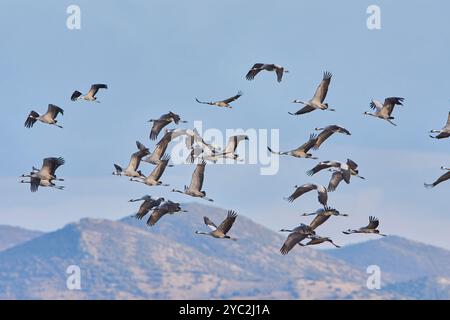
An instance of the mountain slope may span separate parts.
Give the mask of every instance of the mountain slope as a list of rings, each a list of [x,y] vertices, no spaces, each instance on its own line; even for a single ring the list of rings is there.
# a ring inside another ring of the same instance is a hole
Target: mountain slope
[[[39,236],[43,234],[42,232],[29,230],[18,227],[8,226],[4,225],[0,225],[0,251],[4,250],[19,244],[30,240]]]
[[[450,251],[433,246],[409,240],[395,236],[390,236],[379,240],[374,240],[347,246],[339,250],[327,250],[327,253],[352,265],[364,273],[368,265],[378,265],[382,273],[382,281],[393,282],[402,282],[418,278],[427,277],[450,277]]]
[[[221,240],[194,234],[194,230],[208,230],[203,221],[204,214],[218,224],[225,218],[226,210],[197,204],[186,204],[182,206],[189,211],[163,217],[156,226],[150,228],[142,221],[127,217],[119,221],[85,219],[0,252],[0,299],[247,299],[416,299],[446,299],[450,296],[449,251],[393,236],[350,246],[337,250],[322,251],[298,246],[287,256],[283,256],[278,252],[287,235],[274,232],[240,215],[229,234],[239,241]],[[366,267],[373,264],[379,265],[382,273],[382,290],[370,290],[366,288]],[[69,291],[66,286],[67,275],[66,270],[69,265],[78,265],[81,269],[81,291]]]
[[[425,296],[426,299],[439,300],[450,300],[450,278],[442,277],[424,277],[417,279],[398,283],[390,284],[383,288],[382,287],[382,292],[390,293],[394,298],[398,297],[410,299],[424,299]]]
[[[158,299],[162,298],[177,299],[267,298],[272,299],[288,299],[381,297],[380,295],[365,288],[365,275],[344,263],[316,250],[298,247],[285,257],[278,253],[284,237],[261,226],[240,215],[230,234],[237,237],[238,241],[220,240],[194,234],[195,229],[205,228],[201,219],[205,213],[218,224],[226,215],[225,210],[199,205],[185,205],[189,212],[165,217],[153,228],[144,227],[144,222],[131,218],[116,221],[85,219],[0,253],[0,298],[13,299],[28,299],[32,298],[55,299],[65,298],[72,299]],[[71,291],[66,288],[66,268],[73,263],[81,268],[81,291]]]

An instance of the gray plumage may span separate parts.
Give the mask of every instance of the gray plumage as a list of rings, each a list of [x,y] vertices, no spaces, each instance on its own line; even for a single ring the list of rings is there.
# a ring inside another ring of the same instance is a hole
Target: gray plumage
[[[450,137],[450,113],[449,111],[446,124],[442,129],[438,130],[431,130],[430,133],[439,133],[435,136],[432,136],[430,135],[431,138],[438,139],[442,139]]]
[[[300,100],[296,99],[291,102],[296,103],[302,104],[305,106],[294,113],[288,112],[289,114],[294,115],[300,115],[308,113],[318,109],[321,110],[336,111],[333,109],[329,108],[328,103],[324,103],[328,90],[330,82],[331,82],[332,74],[326,70],[323,75],[323,79],[317,88],[313,97],[308,102],[304,102]]]
[[[292,202],[299,197],[304,194],[308,192],[313,190],[317,190],[318,194],[318,200],[323,206],[327,206],[327,201],[328,197],[326,188],[324,186],[316,184],[315,184],[310,183],[299,186],[293,186],[297,189],[286,199],[290,202]]]
[[[303,144],[297,148],[293,150],[282,152],[277,151],[279,152],[274,151],[269,147],[267,147],[269,152],[280,155],[289,155],[298,158],[302,158],[317,159],[317,157],[313,157],[311,153],[307,152],[312,148],[313,148],[317,140],[317,136],[313,134],[311,134],[308,141]]]
[[[370,106],[371,109],[375,110],[375,113],[368,112],[364,112],[365,115],[368,115],[382,119],[387,121],[393,125],[396,126],[396,124],[391,121],[395,118],[392,115],[395,106],[398,105],[403,106],[403,104],[404,98],[398,97],[387,97],[382,105],[381,101],[373,100],[371,101]]]
[[[204,222],[211,230],[211,232],[205,233],[207,232],[195,231],[196,234],[207,235],[211,236],[215,238],[237,240],[227,235],[233,225],[234,224],[237,217],[237,213],[233,210],[229,210],[227,213],[227,217],[223,220],[221,224],[218,226],[206,216],[204,218]]]
[[[201,104],[205,104],[219,107],[226,108],[232,108],[232,105],[231,107],[230,103],[235,101],[241,97],[243,93],[240,90],[237,94],[229,98],[223,100],[207,102],[201,101],[196,98],[196,102]]]
[[[381,236],[386,236],[385,234],[381,234],[378,229],[377,229],[379,225],[379,221],[376,217],[370,216],[369,219],[369,223],[367,226],[359,228],[360,229],[348,229],[347,231],[343,231],[344,234],[360,233],[371,234],[377,234]]]
[[[450,168],[442,167],[441,168],[442,170],[446,170],[447,172],[440,176],[437,180],[430,184],[425,183],[424,186],[428,188],[432,188],[443,182],[444,182],[450,179]]]
[[[191,182],[192,183],[188,186],[190,187],[184,186],[184,191],[173,189],[172,192],[176,192],[185,194],[194,197],[198,197],[204,199],[208,201],[213,202],[214,200],[206,197],[206,192],[201,190],[203,185],[205,167],[207,162],[203,161],[201,163],[197,164],[195,169],[192,175]]]
[[[158,119],[152,119],[147,122],[153,122],[153,123],[150,134],[150,138],[151,140],[155,140],[163,128],[172,122],[176,124],[182,123],[186,123],[186,121],[182,121],[179,115],[170,111],[166,114],[164,114]]]
[[[59,114],[63,115],[64,114],[64,110],[57,106],[49,103],[48,108],[46,113],[42,115],[40,115],[35,111],[31,111],[28,116],[24,124],[25,128],[32,128],[36,121],[40,121],[40,122],[48,124],[58,126],[56,127],[62,128],[62,126],[58,125],[56,119],[58,115]]]
[[[105,84],[93,84],[90,89],[86,95],[84,95],[79,91],[78,90],[74,91],[71,97],[71,100],[74,101],[82,100],[100,102],[97,99],[96,94],[98,93],[99,89],[106,89],[109,87]]]
[[[283,77],[283,73],[288,73],[289,71],[284,69],[284,67],[274,64],[255,63],[251,68],[246,75],[246,79],[249,80],[253,80],[258,73],[264,70],[270,72],[274,71],[276,74],[277,78],[277,82],[281,82]]]

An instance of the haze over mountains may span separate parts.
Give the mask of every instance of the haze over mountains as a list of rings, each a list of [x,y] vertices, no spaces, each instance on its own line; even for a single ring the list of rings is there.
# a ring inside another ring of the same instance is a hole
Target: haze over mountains
[[[19,227],[8,226],[4,225],[0,225],[0,251],[1,251],[32,239],[38,236],[43,234],[42,232],[29,230]]]
[[[433,246],[395,236],[391,236],[378,240],[365,242],[347,246],[339,250],[326,250],[329,254],[363,270],[369,265],[377,265],[382,266],[384,280],[395,281],[406,281],[419,278],[425,275],[432,276],[444,276],[450,278],[450,251]]]
[[[230,241],[195,235],[194,230],[206,230],[201,217],[208,215],[214,222],[220,222],[226,215],[225,210],[198,204],[185,204],[187,212],[163,217],[155,227],[149,228],[141,221],[128,217],[118,221],[86,219],[70,224],[59,230],[41,235],[24,242],[18,241],[15,246],[0,252],[0,299],[226,299],[264,298],[271,299],[381,299],[385,298],[410,299],[438,298],[445,299],[450,297],[450,255],[448,251],[393,236],[346,247],[339,250],[318,251],[314,249],[297,247],[288,256],[283,256],[278,252],[287,234],[278,234],[239,215],[230,235],[237,237],[238,241]],[[369,290],[366,286],[366,266],[376,263],[382,269],[382,290]],[[81,290],[68,290],[66,286],[66,270],[69,265],[78,265],[81,270]],[[17,230],[3,231],[3,237],[8,238],[8,232],[17,234]]]

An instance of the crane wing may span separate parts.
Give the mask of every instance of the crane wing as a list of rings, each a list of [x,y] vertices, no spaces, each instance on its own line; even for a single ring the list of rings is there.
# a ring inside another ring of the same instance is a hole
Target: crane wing
[[[306,193],[317,188],[316,185],[312,184],[305,184],[296,188],[296,190],[286,199],[290,202],[292,202],[299,197],[305,193]]]
[[[147,149],[143,150],[140,150],[136,152],[135,152],[131,155],[129,163],[126,170],[130,170],[134,171],[138,169],[142,158],[147,155],[149,154],[149,150]]]
[[[347,162],[346,162],[349,167],[354,170],[356,170],[358,168],[358,164],[352,160],[351,159],[347,159]]]
[[[318,227],[328,220],[330,216],[328,215],[319,214],[315,216],[315,217],[309,225],[312,230],[316,229]]]
[[[161,160],[158,164],[153,170],[150,175],[155,181],[158,181],[164,172],[167,166],[170,159],[170,156],[166,154],[161,158]]]
[[[275,70],[277,77],[277,82],[281,82],[282,80],[282,78],[284,73],[284,69],[283,67],[279,67],[275,69]]]
[[[370,104],[370,108],[378,112],[383,108],[383,105],[380,101],[376,100],[372,100]]]
[[[59,113],[64,114],[64,110],[61,108],[55,105],[51,104],[48,105],[47,114],[51,116],[52,119],[55,119]]]
[[[334,171],[331,178],[329,182],[328,189],[329,192],[335,191],[337,187],[344,178],[342,172],[339,170],[335,171]]]
[[[227,99],[223,100],[223,102],[227,103],[227,104],[232,102],[236,100],[242,96],[244,94],[240,91],[238,91],[238,93],[232,97],[231,97]]]
[[[369,224],[364,228],[369,229],[373,229],[373,230],[377,228],[379,224],[379,220],[375,217],[371,216],[369,218]]]
[[[337,132],[342,133],[347,135],[351,135],[351,134],[346,128],[336,125],[331,125],[324,129],[326,130],[330,130],[334,132]]]
[[[435,186],[445,181],[450,179],[450,171],[448,171],[445,173],[436,180],[432,185]]]
[[[331,130],[325,129],[318,135],[315,143],[313,147],[315,150],[319,148],[323,142],[329,138],[334,132]]]
[[[240,141],[244,140],[248,140],[248,136],[246,135],[234,135],[236,136],[232,136],[229,138],[227,146],[224,152],[225,153],[234,153]]]
[[[328,198],[327,190],[324,186],[320,185],[316,185],[316,186],[318,193],[318,199],[319,203],[321,203],[324,207],[327,206],[327,202]]]
[[[75,101],[83,94],[79,91],[75,90],[71,96],[71,98],[69,98],[73,101]]]
[[[103,84],[93,84],[90,89],[88,93],[87,94],[88,97],[94,98],[97,93],[99,89],[106,89],[108,88],[107,85]]]
[[[307,234],[300,233],[296,232],[290,233],[280,250],[281,254],[285,255],[288,254],[291,249],[296,245],[307,237]]]
[[[204,174],[206,163],[205,161],[202,161],[202,163],[197,164],[195,169],[192,175],[191,183],[189,187],[189,189],[199,191],[201,191],[203,183],[204,178]]]
[[[317,136],[315,134],[311,134],[309,140],[295,150],[304,150],[302,151],[307,152],[312,148],[313,148],[316,143],[317,139]]]
[[[152,226],[153,226],[159,221],[161,217],[168,213],[168,211],[164,206],[160,206],[160,207],[155,208],[151,214],[147,222],[147,225]]]
[[[248,72],[246,75],[246,79],[249,80],[253,80],[256,75],[263,69],[261,68],[265,65],[262,63],[257,63],[252,66],[252,67]]]
[[[155,201],[153,200],[145,200],[140,206],[139,210],[138,211],[135,216],[137,219],[141,220],[144,216],[148,214],[148,213],[155,205]]]
[[[227,218],[219,225],[218,229],[224,233],[225,234],[227,234],[233,225],[236,219],[237,215],[236,211],[230,210],[227,213]]]
[[[311,176],[321,171],[321,170],[329,168],[334,166],[333,163],[334,162],[328,161],[323,161],[325,162],[321,162],[311,169],[312,170],[307,171],[307,175]]]
[[[214,231],[218,228],[217,227],[214,222],[209,219],[208,217],[204,216],[204,221],[205,225],[206,225],[213,231]]]
[[[41,179],[37,177],[31,177],[30,180],[30,190],[31,192],[35,192],[38,191],[38,187],[39,189]]]
[[[34,127],[33,126],[37,120],[36,118],[40,116],[39,115],[37,112],[33,111],[31,111],[28,116],[24,124],[24,125],[27,129],[28,128]]]
[[[328,90],[329,85],[332,77],[332,75],[330,72],[326,71],[327,72],[324,72],[323,78],[321,82],[316,90],[314,97],[313,96],[312,100],[318,101],[321,103],[325,100]]]
[[[298,115],[305,114],[311,112],[315,110],[315,108],[309,105],[307,105],[305,106],[294,113],[287,112],[290,114],[293,115]]]
[[[387,97],[384,102],[383,107],[386,111],[388,115],[391,115],[392,112],[396,104],[397,105],[403,105],[402,103],[404,99],[405,98],[395,97]]]
[[[57,168],[65,163],[65,160],[61,157],[58,158],[52,157],[48,158],[46,158],[43,160],[43,164],[41,169],[41,173],[45,174],[54,175]]]
[[[150,134],[150,138],[151,140],[155,140],[159,134],[161,130],[171,122],[171,120],[165,119],[161,119],[161,118],[157,120],[153,122],[153,123]]]

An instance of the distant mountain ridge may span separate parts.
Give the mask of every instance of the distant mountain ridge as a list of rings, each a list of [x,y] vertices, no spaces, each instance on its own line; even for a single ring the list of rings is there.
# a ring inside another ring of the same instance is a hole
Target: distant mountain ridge
[[[287,257],[280,254],[279,249],[288,234],[278,234],[240,215],[230,232],[238,241],[223,240],[194,234],[194,230],[206,230],[202,218],[205,214],[218,224],[226,216],[226,210],[198,204],[184,204],[187,213],[180,213],[163,217],[156,226],[149,228],[143,222],[130,217],[117,221],[94,219],[85,219],[0,252],[0,298],[6,299],[258,299],[412,299],[424,298],[426,293],[441,297],[446,295],[445,285],[432,289],[440,281],[429,279],[413,286],[423,288],[423,292],[411,293],[406,282],[390,282],[381,290],[367,290],[365,269],[345,260],[346,247],[341,257],[337,257],[337,251],[323,251],[302,247],[295,247]],[[78,265],[81,270],[81,290],[69,291],[66,286],[66,270],[69,265]],[[396,247],[403,243],[405,253],[412,242],[393,238]],[[446,279],[442,273],[439,279]]]
[[[24,229],[24,228],[17,227],[4,225],[0,225],[0,251],[4,250],[24,242],[28,241],[37,237],[43,234],[43,232]]]
[[[407,281],[423,277],[446,277],[450,278],[450,251],[430,245],[417,242],[396,236],[391,236],[378,240],[372,240],[356,244],[346,246],[339,250],[327,250],[327,253],[348,263],[363,271],[369,265],[376,265],[380,266],[384,278],[390,282]]]
[[[386,293],[392,294],[394,299],[425,299],[423,298],[435,300],[437,299],[442,300],[450,300],[450,278],[442,277],[432,277],[423,277],[416,279],[403,282],[396,283],[390,284],[384,287],[382,291]]]

